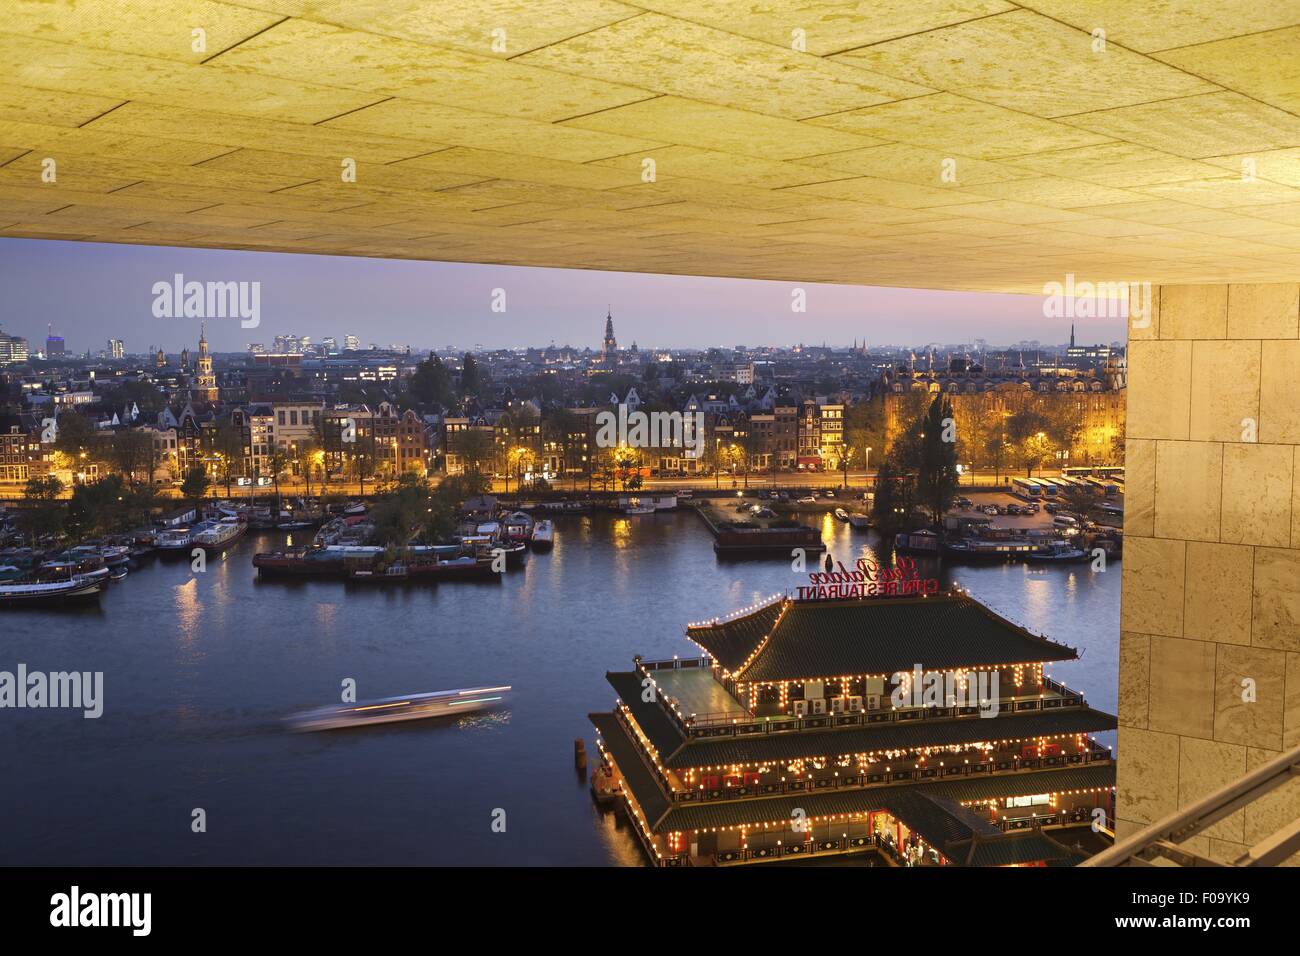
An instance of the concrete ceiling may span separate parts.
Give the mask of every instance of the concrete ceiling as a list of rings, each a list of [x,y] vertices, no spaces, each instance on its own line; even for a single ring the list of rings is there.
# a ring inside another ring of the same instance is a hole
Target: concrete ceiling
[[[1300,256],[1300,2],[1221,0],[996,0],[836,2],[809,0],[376,0],[5,0],[0,38],[0,235],[942,288],[1034,291],[1073,272],[1080,280],[1177,282],[1296,281]],[[343,182],[342,164],[355,160],[356,182]],[[51,158],[57,181],[41,180]]]

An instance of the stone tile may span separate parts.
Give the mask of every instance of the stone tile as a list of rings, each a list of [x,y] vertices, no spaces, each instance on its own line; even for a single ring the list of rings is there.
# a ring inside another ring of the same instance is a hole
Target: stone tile
[[[1156,442],[1151,440],[1129,438],[1126,442],[1125,462],[1124,532],[1131,535],[1153,536],[1154,529]]]
[[[1284,714],[1283,748],[1287,750],[1300,746],[1300,653],[1288,652],[1286,656],[1285,675]]]
[[[1182,736],[1180,743],[1178,786],[1178,807],[1183,808],[1216,790],[1240,779],[1246,772],[1246,746]],[[1203,831],[1205,836],[1244,844],[1244,811],[1238,811]]]
[[[1221,645],[1217,652],[1214,740],[1276,750],[1282,748],[1285,675],[1285,652],[1261,648]]]
[[[1128,400],[1126,434],[1128,438],[1151,439],[1188,439],[1190,420],[1192,343],[1187,341],[1139,341],[1130,343],[1128,354]]]
[[[1178,809],[1179,738],[1173,735],[1121,727],[1118,734],[1117,752],[1123,756],[1117,761],[1116,814],[1118,819],[1145,825],[1167,816]]]
[[[1261,342],[1260,407],[1258,442],[1300,444],[1300,340],[1277,340]]]
[[[1291,546],[1300,547],[1300,446],[1296,446],[1293,462],[1292,511],[1291,536],[1290,541]]]
[[[1252,612],[1252,645],[1300,653],[1300,551],[1288,549],[1256,548],[1255,553]]]
[[[1186,561],[1183,637],[1190,639],[1237,645],[1249,645],[1251,641],[1250,631],[1254,550],[1247,546],[1197,542],[1188,542]]]
[[[1161,288],[1160,335],[1161,340],[1225,338],[1226,334],[1228,290],[1226,284],[1210,285],[1168,285]]]
[[[1185,541],[1136,537],[1126,538],[1122,566],[1121,628],[1142,633],[1181,637],[1183,622],[1185,559]]]
[[[1153,635],[1150,640],[1148,707],[1148,725],[1149,730],[1207,738],[1214,737],[1215,716],[1216,644]]]
[[[1122,726],[1144,729],[1148,728],[1148,702],[1150,671],[1150,636],[1123,630],[1120,635],[1119,668],[1118,719]]]
[[[1227,314],[1227,336],[1232,339],[1275,339],[1296,338],[1300,330],[1300,283],[1275,283],[1271,284],[1233,284],[1228,287]]]
[[[1300,817],[1300,778],[1290,780],[1252,803],[1244,809],[1244,832],[1245,842],[1252,846]],[[1247,772],[1253,771],[1281,755],[1277,750],[1249,748],[1247,754]],[[1294,854],[1284,865],[1297,865],[1300,861]]]
[[[1260,341],[1194,341],[1192,359],[1190,438],[1194,440],[1236,442],[1251,440],[1258,430],[1260,393]],[[1250,436],[1242,437],[1248,427]]]
[[[1217,443],[1172,441],[1158,441],[1156,453],[1155,511],[1154,526],[1156,537],[1214,541],[1219,541],[1224,446]]]
[[[1157,286],[1151,286],[1149,290],[1150,301],[1146,309],[1141,308],[1145,303],[1140,303],[1135,311],[1132,298],[1133,294],[1132,288],[1130,292],[1129,318],[1128,329],[1129,342],[1159,339],[1159,324],[1161,289]],[[1149,321],[1143,313],[1145,310],[1150,312]]]
[[[1287,445],[1227,444],[1223,452],[1223,489],[1220,539],[1225,542],[1281,547],[1289,546],[1291,538],[1291,516],[1294,448]]]
[[[1248,848],[1244,843],[1212,838],[1209,841],[1207,857],[1225,866],[1230,865],[1244,854]]]

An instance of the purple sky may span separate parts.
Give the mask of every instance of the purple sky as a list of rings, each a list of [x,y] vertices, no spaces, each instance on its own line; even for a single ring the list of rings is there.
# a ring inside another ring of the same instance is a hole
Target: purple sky
[[[124,339],[127,353],[141,353],[151,346],[174,352],[196,341],[198,320],[154,318],[152,285],[182,272],[187,281],[261,281],[261,323],[245,330],[235,318],[208,321],[207,335],[214,351],[242,351],[250,341],[270,345],[277,334],[309,335],[317,343],[326,336],[357,335],[363,345],[411,344],[412,348],[545,345],[599,346],[607,306],[612,308],[619,345],[693,347],[746,345],[847,344],[864,339],[871,345],[969,342],[980,337],[995,345],[1033,339],[1058,344],[1069,339],[1069,320],[1043,318],[1041,297],[805,283],[808,311],[796,315],[790,308],[792,283],[430,262],[0,238],[0,329],[29,339],[33,350],[43,345],[48,322],[74,352],[100,351],[109,337]],[[1078,321],[1080,342],[1108,342],[1125,337],[1123,319],[1091,319]],[[506,290],[506,313],[491,310],[493,289]]]

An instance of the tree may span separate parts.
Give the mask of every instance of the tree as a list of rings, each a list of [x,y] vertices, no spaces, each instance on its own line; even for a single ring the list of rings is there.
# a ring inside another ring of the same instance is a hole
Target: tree
[[[154,444],[152,435],[142,429],[131,431],[120,431],[113,436],[109,452],[110,462],[115,471],[124,477],[129,486],[134,489],[138,484],[137,476],[140,471],[149,469],[153,458]],[[152,471],[147,482],[152,486]]]
[[[277,445],[272,445],[268,459],[268,465],[276,492],[277,500],[280,495],[280,479],[287,467],[288,459],[283,449]]]
[[[446,408],[456,403],[451,373],[437,355],[431,354],[427,359],[419,364],[409,380],[408,387],[411,394],[418,402],[426,404],[438,404]]]
[[[57,432],[54,444],[55,450],[62,453],[75,462],[97,458],[97,431],[95,426],[88,418],[74,412],[65,412],[57,417]]]
[[[120,475],[113,474],[88,482],[79,483],[74,490],[68,505],[67,528],[74,538],[97,536],[129,527],[133,519],[130,508],[126,506],[127,489]]]
[[[206,471],[200,466],[193,466],[185,475],[181,485],[181,493],[183,497],[198,501],[205,497],[211,483]]]
[[[492,460],[495,449],[494,435],[485,428],[471,428],[454,433],[454,438],[449,442],[465,462],[465,470],[474,475],[482,475],[484,465]]]
[[[899,470],[896,463],[888,455],[878,468],[872,510],[873,522],[882,535],[894,535],[905,529],[911,521],[912,507],[912,482],[909,476]]]
[[[844,421],[844,440],[854,453],[847,456],[851,460],[856,456],[862,459],[866,468],[869,463],[865,451],[869,448],[883,457],[886,449],[885,405],[883,396],[878,396],[846,406]]]
[[[37,539],[44,536],[58,537],[62,533],[65,517],[65,508],[57,501],[64,488],[63,484],[55,475],[31,477],[26,483],[23,496],[27,506],[21,514],[21,524],[28,535],[32,546],[36,545]]]
[[[957,470],[956,425],[950,400],[940,392],[935,396],[926,415],[921,436],[920,459],[917,471],[917,489],[920,499],[930,513],[932,522],[936,527],[940,525],[956,493],[958,474]]]
[[[213,438],[212,447],[218,458],[221,474],[226,486],[226,493],[229,498],[232,480],[236,471],[243,472],[245,446],[243,439],[243,431],[228,417],[227,417],[218,423]]]
[[[462,371],[460,385],[460,392],[463,397],[477,397],[480,393],[483,384],[478,364],[471,353],[466,353],[463,358]]]

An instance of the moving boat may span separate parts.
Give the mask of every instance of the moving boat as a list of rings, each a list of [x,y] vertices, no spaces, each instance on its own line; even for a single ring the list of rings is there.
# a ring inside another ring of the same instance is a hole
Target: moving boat
[[[539,520],[534,527],[531,540],[533,549],[540,552],[550,550],[554,543],[554,524],[548,520]]]
[[[870,523],[870,519],[869,515],[858,512],[849,512],[847,520],[854,529],[863,530],[868,530]]]
[[[56,605],[92,599],[97,599],[109,574],[108,568],[89,574],[71,574],[66,579],[0,583],[0,608]]]
[[[295,715],[289,719],[292,729],[300,732],[339,729],[436,717],[456,716],[489,708],[502,701],[511,690],[510,685],[464,689],[387,698],[350,705],[325,707]]]
[[[244,534],[247,526],[237,518],[223,517],[213,522],[205,522],[206,528],[202,525],[197,528],[193,536],[193,544],[208,553],[216,553],[225,549]]]
[[[847,512],[842,508],[838,507],[833,510],[833,514],[835,518],[843,522],[848,522],[849,516]]]

